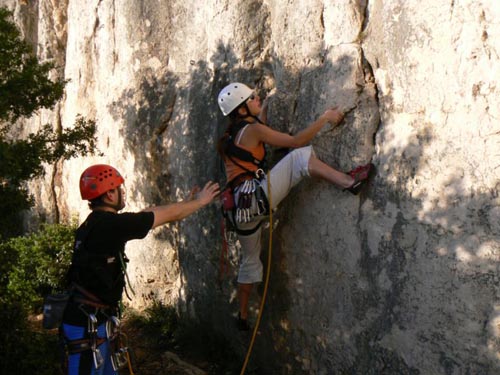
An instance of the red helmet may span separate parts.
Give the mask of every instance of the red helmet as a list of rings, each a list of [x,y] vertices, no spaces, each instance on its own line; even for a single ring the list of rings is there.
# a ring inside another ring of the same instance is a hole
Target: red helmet
[[[82,174],[80,178],[80,192],[83,200],[92,200],[96,198],[110,190],[114,189],[124,183],[124,179],[114,167],[102,164],[94,165],[86,169]]]

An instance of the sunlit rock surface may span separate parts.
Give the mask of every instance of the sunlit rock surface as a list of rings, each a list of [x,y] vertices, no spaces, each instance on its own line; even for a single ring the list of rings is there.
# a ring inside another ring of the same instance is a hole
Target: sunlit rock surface
[[[358,198],[320,181],[306,181],[292,192],[275,216],[272,271],[268,299],[252,360],[271,374],[497,374],[500,370],[499,227],[500,150],[499,100],[500,6],[494,1],[255,1],[69,1],[33,1],[0,1],[15,11],[16,19],[42,59],[51,59],[59,66],[54,74],[69,80],[64,100],[52,111],[44,111],[29,123],[32,129],[46,122],[70,128],[78,114],[98,121],[101,156],[76,160],[48,167],[46,179],[31,184],[38,204],[31,221],[83,219],[89,213],[78,192],[78,176],[89,164],[101,162],[114,164],[126,178],[128,210],[184,199],[193,185],[224,178],[214,147],[225,123],[216,105],[217,92],[230,81],[243,81],[266,92],[277,88],[270,106],[270,125],[284,132],[298,132],[331,105],[350,110],[342,127],[324,130],[312,141],[319,158],[343,171],[372,160],[378,175]],[[229,339],[243,358],[246,345],[233,326],[237,246],[231,246],[231,273],[218,281],[221,242],[219,208],[215,205],[181,222],[153,231],[145,240],[128,243],[129,274],[135,294],[129,304],[140,309],[154,299],[178,306],[179,311],[212,326]],[[281,156],[273,152],[273,163]]]

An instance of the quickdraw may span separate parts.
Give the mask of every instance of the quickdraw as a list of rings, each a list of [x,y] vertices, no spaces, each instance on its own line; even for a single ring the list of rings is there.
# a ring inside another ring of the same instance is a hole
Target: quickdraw
[[[97,345],[97,338],[98,338],[97,334],[98,322],[95,314],[88,314],[88,332],[90,339],[90,344],[95,368],[98,369],[105,363],[104,359]]]
[[[133,375],[128,346],[126,344],[126,336],[121,330],[121,321],[115,316],[109,316],[105,324],[106,338],[98,337],[98,320],[96,316],[99,312],[91,313],[86,312],[81,306],[80,309],[87,317],[87,328],[88,338],[69,341],[66,342],[68,350],[68,354],[73,354],[80,353],[87,350],[91,350],[93,362],[96,370],[102,367],[105,361],[98,346],[107,340],[110,345],[110,351],[111,363],[114,371],[118,371],[124,368],[128,365],[130,374]]]
[[[237,224],[247,223],[252,221],[254,216],[265,216],[268,211],[268,205],[267,200],[261,186],[261,178],[265,175],[262,169],[258,169],[255,173],[256,178],[247,179],[244,182],[234,189],[234,194],[238,196],[238,201],[236,205],[236,209],[234,214],[234,218]]]
[[[111,359],[113,370],[117,371],[124,368],[129,364],[130,373],[133,374],[131,367],[129,353],[129,349],[126,344],[125,335],[121,331],[121,324],[119,319],[115,316],[111,316],[106,323],[106,334],[107,338],[110,343],[111,353]]]

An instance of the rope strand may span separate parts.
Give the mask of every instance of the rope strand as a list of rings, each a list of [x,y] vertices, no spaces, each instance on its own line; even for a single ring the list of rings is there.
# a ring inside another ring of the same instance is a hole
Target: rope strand
[[[260,323],[266,299],[270,276],[271,267],[272,249],[272,233],[273,229],[272,212],[272,198],[270,177],[270,173],[268,171],[267,176],[267,180],[269,211],[269,241],[268,260],[267,267],[266,276],[263,293],[260,305],[259,312],[255,326],[253,332],[250,344],[241,370],[240,375],[244,375],[252,351],[256,336]]]

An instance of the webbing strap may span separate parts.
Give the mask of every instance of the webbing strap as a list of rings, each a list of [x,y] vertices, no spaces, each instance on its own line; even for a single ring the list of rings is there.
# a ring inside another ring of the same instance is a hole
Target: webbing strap
[[[82,339],[78,339],[69,341],[66,341],[67,348],[68,350],[68,354],[76,354],[89,350],[91,350],[91,342],[90,338],[86,338]],[[104,338],[99,338],[99,336],[96,340],[96,345],[98,346],[105,342],[107,340]]]
[[[130,296],[128,294],[127,289],[127,285],[128,287],[134,296],[135,296],[135,292],[132,287],[130,282],[128,274],[126,269],[126,265],[123,258],[121,251],[119,254],[119,258],[121,263],[122,270],[125,276],[127,282],[125,286],[125,291],[128,299],[131,300]]]
[[[111,308],[111,306],[99,303],[96,302],[85,298],[74,295],[73,297],[73,301],[79,304],[81,304],[93,307],[99,309],[107,309]]]
[[[263,221],[259,221],[259,223],[254,228],[246,230],[239,229],[236,225],[235,228],[236,233],[244,236],[248,236],[255,233],[261,226]]]
[[[94,294],[88,291],[88,290],[84,288],[80,285],[75,282],[72,282],[72,288],[80,293],[85,297],[95,302],[100,302],[100,299]]]
[[[239,147],[235,141],[235,137],[237,136],[238,132],[243,131],[250,123],[247,121],[242,121],[236,125],[232,126],[231,132],[228,138],[228,143],[226,146],[225,153],[228,158],[236,165],[244,170],[248,172],[255,172],[248,169],[243,166],[235,160],[235,158],[241,161],[251,162],[253,164],[258,168],[265,169],[265,161],[267,152],[263,144],[264,150],[264,156],[262,160],[257,158],[249,151]]]

